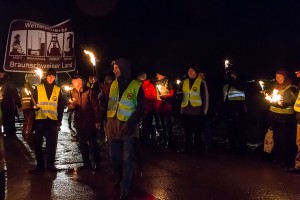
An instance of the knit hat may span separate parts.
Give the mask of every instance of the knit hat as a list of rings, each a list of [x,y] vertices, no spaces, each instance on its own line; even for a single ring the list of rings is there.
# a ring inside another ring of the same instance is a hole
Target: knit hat
[[[55,69],[51,68],[49,68],[46,73],[46,77],[50,75],[56,76],[56,73]]]
[[[199,72],[199,70],[197,66],[190,66],[188,69],[188,70],[191,69],[195,70],[196,74],[200,73]]]
[[[278,70],[277,69],[276,74],[280,74],[284,76],[284,77],[288,77],[288,73],[289,74],[287,70],[279,69],[281,70]]]

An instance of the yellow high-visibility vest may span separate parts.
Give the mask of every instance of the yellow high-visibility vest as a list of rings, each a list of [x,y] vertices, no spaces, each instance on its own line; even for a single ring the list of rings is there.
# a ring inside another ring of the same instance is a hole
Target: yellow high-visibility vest
[[[38,119],[46,119],[47,117],[53,120],[57,120],[57,116],[58,114],[57,110],[58,104],[58,97],[60,93],[60,89],[58,86],[54,85],[52,93],[50,99],[48,99],[45,88],[44,84],[41,84],[37,85],[37,90],[38,94],[37,105],[38,103],[40,108],[39,110],[35,112],[36,116],[35,118]]]
[[[225,101],[227,96],[228,96],[228,100],[245,100],[245,95],[244,91],[237,90],[236,88],[232,87],[231,87],[228,92],[228,86],[230,85],[226,84],[223,88],[224,101]]]
[[[183,83],[182,91],[183,93],[183,97],[181,105],[181,107],[185,107],[188,105],[188,101],[194,107],[198,106],[202,106],[202,101],[201,97],[200,92],[201,79],[197,77],[193,84],[191,88],[190,87],[189,83],[189,79],[185,79]]]
[[[293,114],[294,112],[293,106],[290,106],[286,108],[282,108],[276,107],[271,105],[270,107],[270,111],[271,111],[275,113],[284,114]],[[278,95],[280,95],[284,93],[285,91],[291,87],[291,85],[289,85],[287,86],[281,90],[278,91]]]
[[[115,116],[116,115],[119,120],[122,121],[127,121],[132,114],[136,109],[137,105],[137,97],[139,89],[142,83],[140,81],[134,80],[132,81],[122,95],[120,101],[119,98],[119,94],[118,81],[114,80],[111,86],[109,96],[108,108],[107,113],[107,117],[111,118]]]
[[[298,96],[294,105],[294,110],[298,112],[300,112],[300,92],[299,90]]]

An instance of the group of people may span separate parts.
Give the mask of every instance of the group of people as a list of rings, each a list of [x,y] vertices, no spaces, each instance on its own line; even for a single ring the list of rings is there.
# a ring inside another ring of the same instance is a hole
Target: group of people
[[[83,161],[83,165],[77,168],[81,170],[99,170],[101,165],[101,159],[99,155],[97,140],[97,129],[102,129],[109,143],[109,151],[116,180],[115,185],[120,188],[120,199],[128,199],[132,179],[133,165],[136,156],[137,146],[140,135],[142,143],[158,143],[167,148],[174,148],[174,139],[172,129],[172,111],[174,107],[173,98],[180,99],[180,108],[181,120],[184,131],[184,147],[178,150],[179,153],[187,153],[210,148],[212,140],[210,111],[211,91],[205,79],[205,73],[194,66],[188,67],[186,78],[175,88],[163,70],[158,70],[154,79],[148,78],[147,73],[141,71],[136,78],[131,78],[131,64],[125,59],[121,58],[112,62],[113,75],[109,74],[105,77],[104,83],[99,85],[95,84],[95,76],[88,81],[78,72],[72,78],[72,89],[66,102],[59,86],[55,84],[56,76],[56,71],[51,68],[47,70],[45,78],[33,89],[27,81],[21,92],[22,105],[16,89],[12,89],[9,95],[5,94],[9,91],[2,80],[5,73],[0,72],[1,94],[1,111],[3,118],[4,133],[8,136],[16,132],[11,125],[6,125],[7,121],[14,122],[15,113],[6,114],[5,111],[7,102],[12,103],[15,108],[22,108],[24,115],[24,121],[22,133],[25,140],[33,146],[36,159],[36,167],[29,172],[56,171],[55,163],[56,147],[65,105],[72,114],[72,123],[75,129],[78,142]],[[282,97],[275,101],[269,100],[269,124],[274,134],[273,161],[285,167],[288,172],[300,173],[300,92],[297,98],[297,88],[292,85],[286,70],[277,70],[276,75],[276,83],[274,87]],[[226,70],[221,100],[216,103],[214,115],[223,115],[227,126],[227,131],[229,150],[233,152],[243,153],[247,151],[246,119],[247,113],[245,84],[239,80],[237,70]],[[45,138],[48,152],[46,161],[42,146]],[[262,91],[265,96],[269,95],[273,91]],[[296,70],[296,75],[300,78],[300,70]],[[90,161],[89,152],[93,153]],[[293,116],[296,111],[297,117]],[[159,131],[159,136],[155,135]],[[298,145],[298,155],[296,149]],[[9,100],[5,99],[11,96]]]

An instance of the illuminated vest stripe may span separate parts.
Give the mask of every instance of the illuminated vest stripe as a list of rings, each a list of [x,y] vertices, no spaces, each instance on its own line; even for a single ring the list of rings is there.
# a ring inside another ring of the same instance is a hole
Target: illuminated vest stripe
[[[36,116],[36,119],[46,119],[47,117],[53,120],[57,120],[57,115],[58,115],[57,111],[58,101],[58,97],[60,93],[60,89],[58,86],[54,85],[53,90],[51,96],[49,100],[48,99],[44,85],[45,84],[39,84],[37,87],[38,95],[38,99],[37,103],[38,103],[40,108],[39,110],[35,112]]]
[[[185,79],[183,83],[182,91],[183,93],[183,97],[181,105],[181,107],[185,107],[188,105],[188,101],[194,107],[198,106],[202,106],[202,100],[200,95],[200,91],[201,79],[197,77],[193,84],[191,88],[191,90],[189,84],[189,79]]]
[[[294,105],[294,110],[298,112],[300,112],[300,92],[299,90],[298,96]]]
[[[238,90],[233,87],[230,88],[228,92],[228,84],[226,84],[223,89],[224,99],[225,102],[227,96],[228,96],[228,100],[245,100],[245,93],[242,91]]]
[[[270,106],[270,111],[271,111],[275,113],[284,114],[293,114],[294,112],[293,106],[290,106],[286,108],[281,108],[273,106]],[[287,86],[281,90],[278,91],[278,95],[282,95],[285,91],[291,87],[291,85],[289,85]]]
[[[108,108],[107,113],[107,117],[113,118],[116,115],[119,120],[122,121],[127,121],[132,114],[136,109],[137,105],[137,99],[138,91],[141,85],[141,82],[134,80],[132,81],[122,95],[122,96],[119,102],[119,93],[118,82],[116,79],[112,84],[110,89],[109,98]]]

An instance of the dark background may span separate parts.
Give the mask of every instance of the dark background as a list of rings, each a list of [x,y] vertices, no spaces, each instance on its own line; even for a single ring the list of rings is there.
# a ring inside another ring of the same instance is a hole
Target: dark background
[[[7,35],[10,23],[15,19],[26,19],[52,25],[71,19],[75,32],[77,59],[77,69],[87,75],[92,72],[88,58],[82,51],[86,49],[92,50],[99,59],[97,66],[97,71],[101,80],[106,72],[112,60],[121,57],[125,57],[131,62],[134,74],[143,71],[149,72],[151,77],[159,66],[165,69],[172,78],[184,76],[189,65],[196,65],[200,68],[206,70],[212,79],[221,77],[224,70],[224,60],[229,59],[239,71],[241,76],[244,80],[261,79],[272,79],[277,68],[286,68],[292,73],[294,68],[299,66],[300,45],[300,31],[299,27],[300,9],[300,1],[255,1],[189,0],[43,0],[33,0],[29,1],[13,0],[6,1],[0,0],[0,63],[3,62]],[[25,81],[17,79],[16,83]]]

